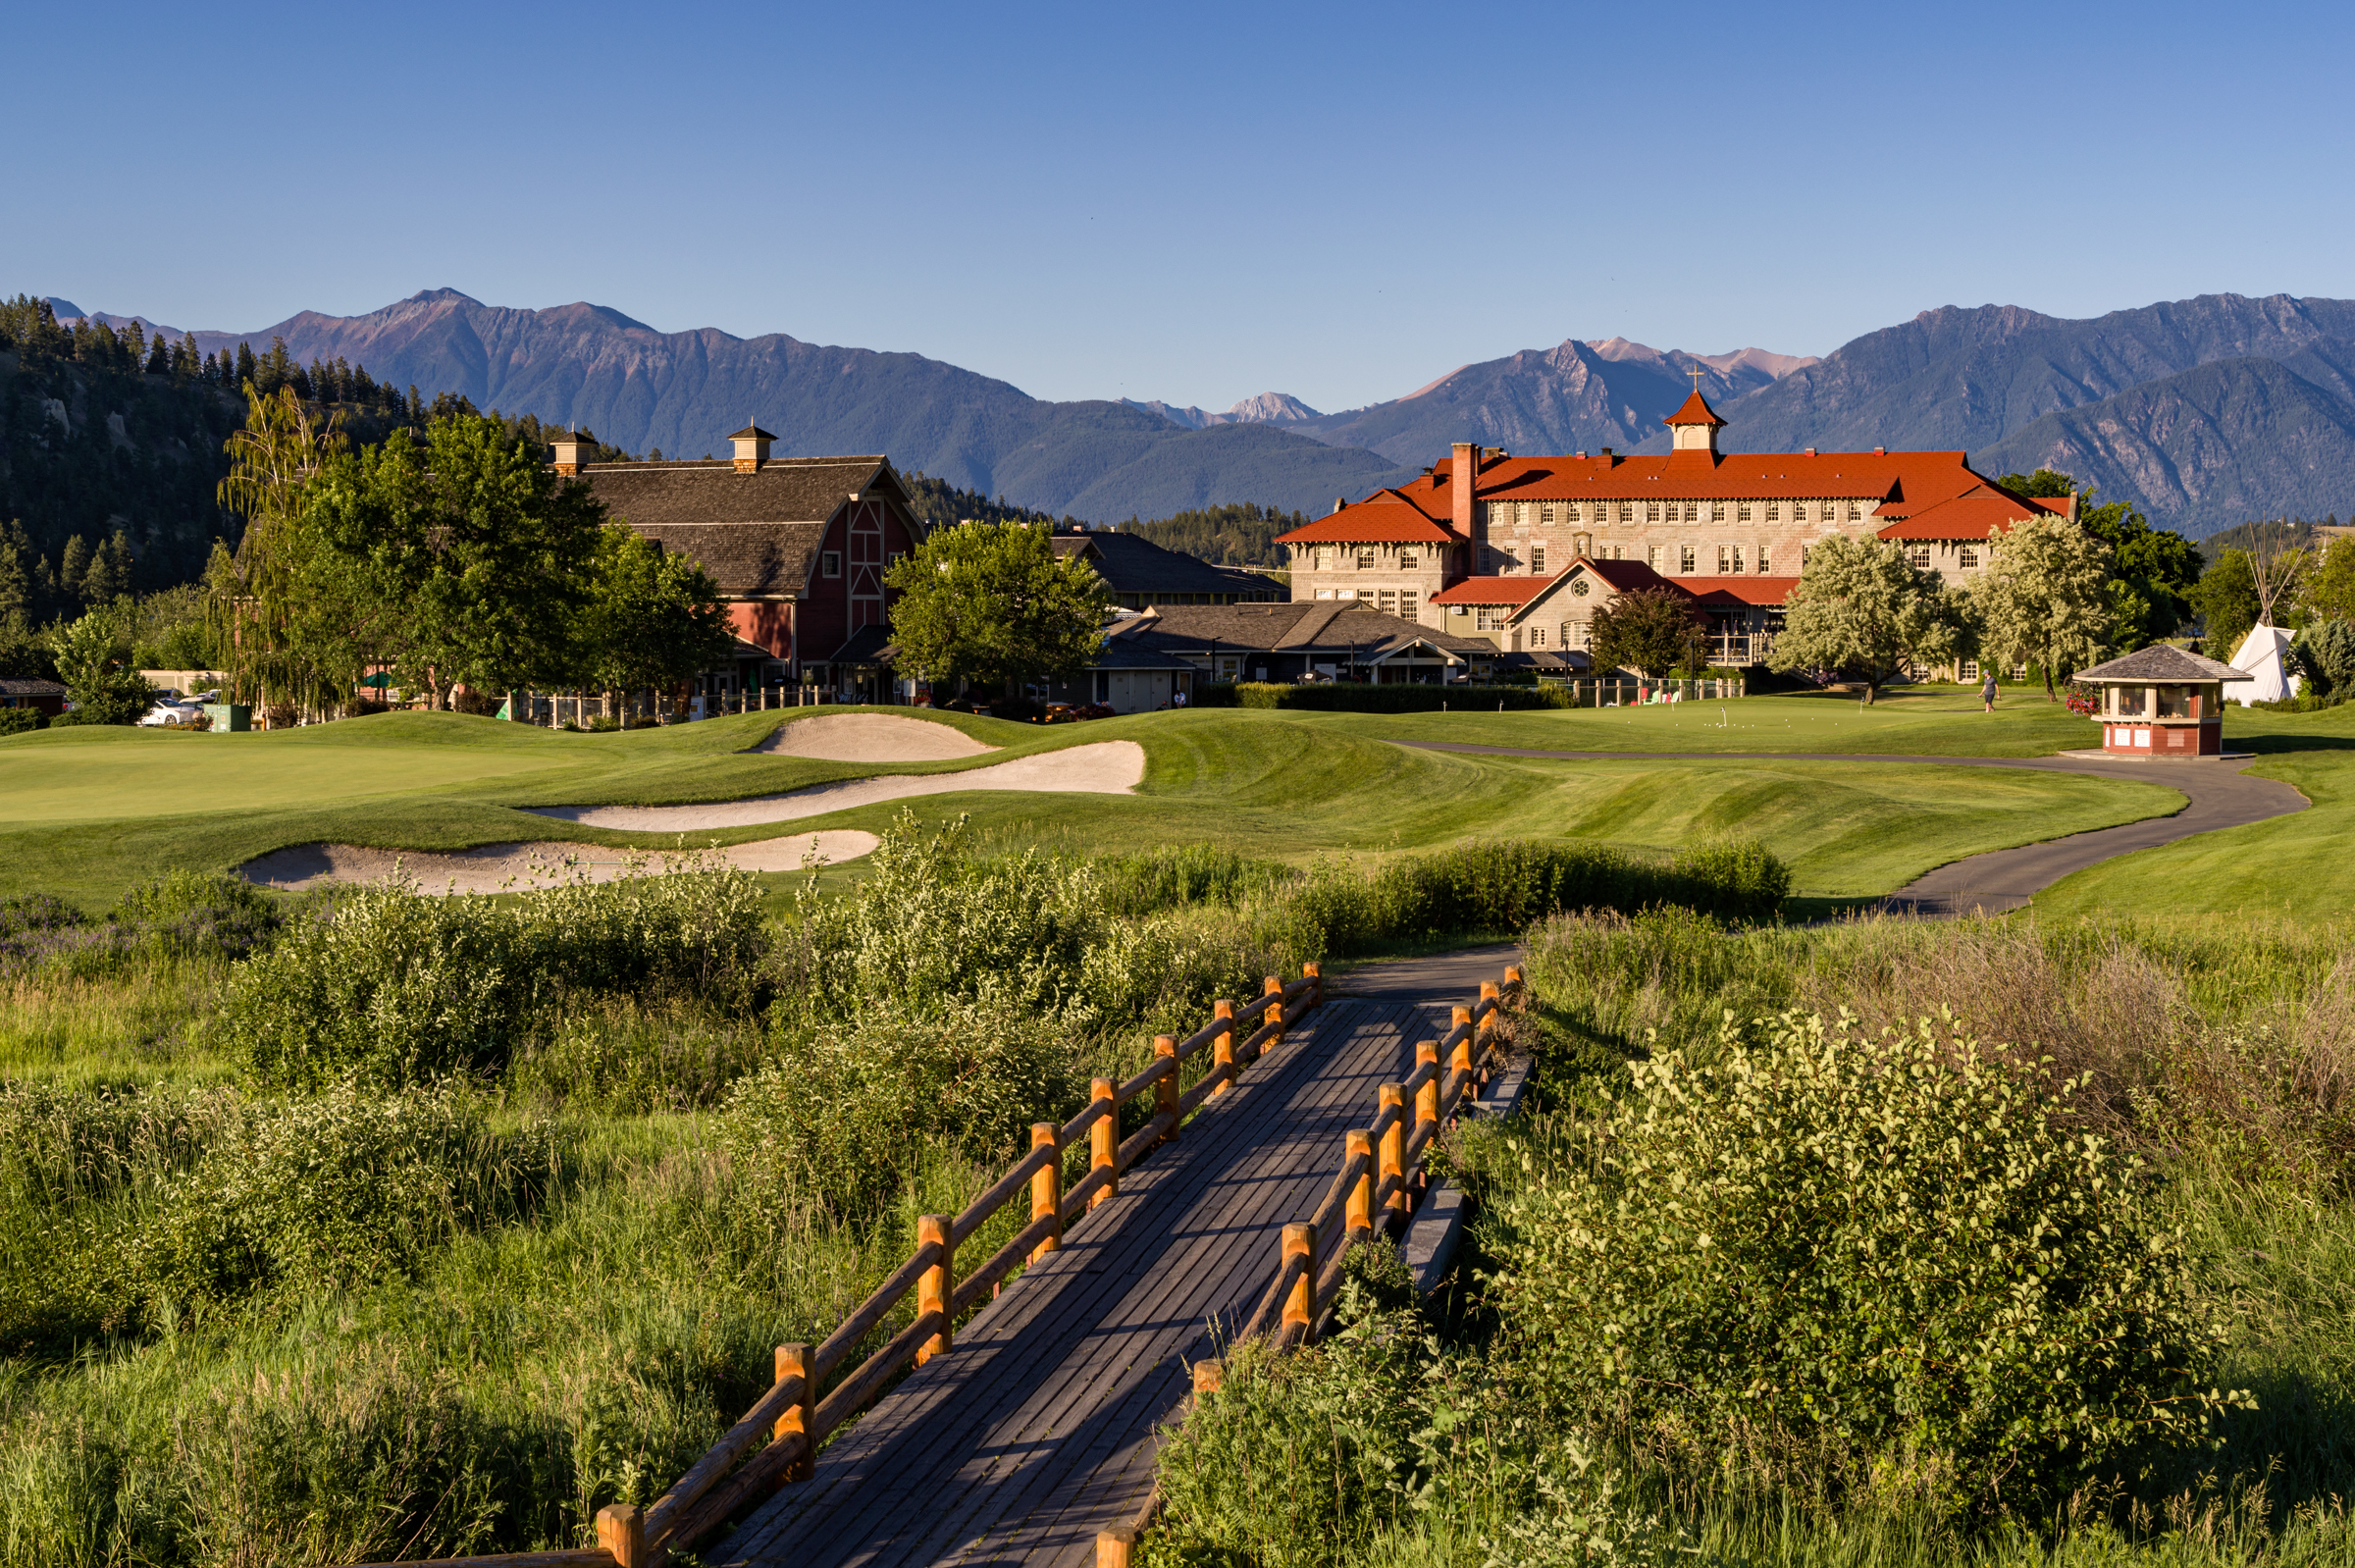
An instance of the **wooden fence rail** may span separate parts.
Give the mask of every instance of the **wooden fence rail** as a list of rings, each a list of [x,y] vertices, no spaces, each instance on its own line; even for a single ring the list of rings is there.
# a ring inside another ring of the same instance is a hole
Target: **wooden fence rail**
[[[1267,975],[1261,996],[1244,1006],[1219,1001],[1210,1021],[1186,1037],[1157,1036],[1153,1064],[1123,1083],[1093,1079],[1088,1106],[1066,1124],[1035,1124],[1030,1151],[956,1216],[920,1216],[916,1251],[817,1347],[777,1346],[773,1385],[723,1437],[650,1507],[611,1504],[598,1513],[596,1548],[371,1564],[361,1568],[653,1568],[789,1482],[808,1478],[816,1451],[830,1434],[866,1406],[899,1372],[952,1347],[955,1323],[1013,1270],[1058,1247],[1066,1230],[1118,1189],[1120,1176],[1160,1144],[1178,1136],[1184,1119],[1234,1082],[1238,1075],[1325,998],[1319,965],[1311,964],[1290,983]],[[1027,1187],[1033,1219],[978,1267],[959,1277],[956,1250]],[[918,1305],[914,1321],[828,1387],[850,1353],[886,1321],[913,1290]],[[1063,1153],[1084,1138],[1090,1153],[1090,1173],[1067,1192],[1061,1189]],[[1121,1107],[1150,1093],[1155,1113],[1125,1140],[1118,1137]],[[1213,1065],[1188,1090],[1178,1089],[1185,1062],[1211,1050]]]
[[[1416,1046],[1417,1067],[1404,1080],[1377,1087],[1377,1114],[1367,1127],[1345,1131],[1341,1167],[1309,1221],[1283,1226],[1276,1276],[1235,1344],[1273,1333],[1275,1345],[1284,1349],[1310,1340],[1337,1298],[1348,1247],[1373,1235],[1402,1232],[1413,1209],[1412,1179],[1432,1142],[1455,1115],[1465,1094],[1488,1077],[1498,1054],[1496,1028],[1505,1005],[1524,996],[1520,967],[1508,967],[1501,982],[1483,982],[1476,1005],[1453,1007],[1449,1032]],[[1134,1547],[1159,1508],[1158,1485],[1134,1516],[1097,1535],[1095,1568],[1131,1568]],[[1222,1362],[1196,1363],[1195,1397],[1217,1390],[1223,1376]],[[1343,1244],[1321,1248],[1320,1239],[1338,1235]]]

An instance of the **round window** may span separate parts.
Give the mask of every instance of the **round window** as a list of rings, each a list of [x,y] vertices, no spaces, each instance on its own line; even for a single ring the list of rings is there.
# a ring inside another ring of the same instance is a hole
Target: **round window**
[[[1587,580],[1582,577],[1574,580],[1571,586],[1571,591],[1574,596],[1583,598],[1588,595],[1590,586]]]

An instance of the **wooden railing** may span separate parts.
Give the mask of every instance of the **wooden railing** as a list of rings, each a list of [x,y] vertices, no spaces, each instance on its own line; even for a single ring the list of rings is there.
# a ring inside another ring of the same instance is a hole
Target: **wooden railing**
[[[1233,1344],[1271,1335],[1280,1349],[1310,1341],[1338,1295],[1348,1248],[1375,1235],[1402,1233],[1412,1209],[1412,1179],[1440,1130],[1453,1121],[1465,1095],[1486,1081],[1500,1056],[1496,1033],[1503,1008],[1525,994],[1521,969],[1508,966],[1501,982],[1483,982],[1475,1005],[1454,1007],[1448,1033],[1417,1044],[1417,1068],[1402,1081],[1378,1086],[1376,1116],[1367,1128],[1346,1131],[1341,1167],[1310,1221],[1283,1227],[1277,1276]],[[1131,1568],[1134,1547],[1160,1508],[1158,1485],[1132,1516],[1098,1534],[1095,1568]],[[1220,1388],[1225,1363],[1210,1359],[1193,1364],[1193,1399]],[[1321,1250],[1318,1237],[1337,1234],[1342,1244]]]
[[[1506,1002],[1520,998],[1524,984],[1519,967],[1509,967],[1501,982],[1483,982],[1475,1005],[1454,1007],[1448,1033],[1418,1044],[1416,1069],[1402,1081],[1378,1086],[1376,1116],[1366,1128],[1345,1133],[1342,1163],[1323,1201],[1307,1221],[1284,1226],[1277,1277],[1238,1337],[1238,1343],[1272,1333],[1279,1348],[1310,1341],[1337,1296],[1349,1248],[1376,1235],[1402,1234],[1412,1212],[1412,1179],[1441,1128],[1452,1122],[1464,1097],[1487,1078],[1498,1054],[1496,1032]]]
[[[809,1478],[815,1453],[830,1434],[864,1408],[900,1371],[951,1348],[955,1324],[1013,1271],[1057,1249],[1067,1229],[1119,1191],[1120,1177],[1235,1079],[1325,998],[1319,966],[1311,963],[1290,985],[1267,975],[1261,996],[1246,1005],[1216,1002],[1212,1019],[1187,1037],[1156,1036],[1153,1064],[1124,1082],[1095,1078],[1087,1107],[1066,1124],[1034,1124],[1031,1150],[958,1215],[919,1217],[916,1251],[821,1343],[777,1346],[772,1385],[721,1438],[650,1507],[612,1504],[597,1513],[597,1547],[369,1565],[364,1568],[653,1568],[788,1483]],[[968,1274],[957,1274],[956,1250],[1026,1188],[1031,1196],[1031,1222]],[[917,1303],[914,1321],[837,1380],[833,1377],[862,1342],[887,1320],[913,1290]],[[1087,1176],[1062,1190],[1063,1154],[1085,1136],[1090,1154]],[[1150,1092],[1154,1114],[1125,1140],[1118,1135],[1122,1106]],[[1190,1087],[1179,1089],[1184,1064],[1208,1050],[1212,1065]]]

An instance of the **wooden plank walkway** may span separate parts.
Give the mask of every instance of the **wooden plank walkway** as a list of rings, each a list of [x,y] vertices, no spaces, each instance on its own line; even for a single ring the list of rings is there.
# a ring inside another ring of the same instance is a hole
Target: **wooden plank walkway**
[[[1414,1042],[1445,1032],[1446,1007],[1470,997],[1442,992],[1421,1007],[1393,995],[1332,1000],[1122,1181],[1122,1192],[1075,1226],[1061,1250],[1029,1270],[957,1333],[955,1348],[916,1371],[823,1452],[811,1482],[787,1487],[704,1560],[727,1568],[863,1568],[921,1564],[1088,1568],[1096,1535],[1141,1507],[1152,1484],[1156,1427],[1174,1412],[1190,1386],[1186,1363],[1212,1355],[1214,1322],[1229,1333],[1255,1308],[1277,1266],[1282,1226],[1309,1215],[1341,1163],[1345,1130],[1373,1120],[1379,1084],[1411,1071]]]

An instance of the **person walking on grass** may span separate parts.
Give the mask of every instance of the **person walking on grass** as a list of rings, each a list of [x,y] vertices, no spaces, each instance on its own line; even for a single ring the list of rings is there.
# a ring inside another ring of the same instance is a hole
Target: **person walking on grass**
[[[1991,668],[1985,676],[1980,693],[1985,712],[1992,714],[1994,710],[1998,688],[1997,676]]]

